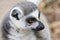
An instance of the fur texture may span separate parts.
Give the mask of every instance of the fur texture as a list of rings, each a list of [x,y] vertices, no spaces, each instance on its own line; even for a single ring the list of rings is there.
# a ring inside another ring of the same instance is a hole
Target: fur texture
[[[12,6],[12,8],[6,15],[6,16],[3,21],[2,24],[2,35],[3,33],[2,37],[3,35],[3,40],[50,40],[50,35],[49,26],[45,17],[38,9],[38,8],[34,3],[30,2],[24,2],[16,4],[13,8]],[[31,30],[32,28],[36,29],[38,25],[41,26],[41,24],[40,25],[38,21],[41,21],[39,22],[43,22],[41,23],[43,24],[45,28],[44,29],[39,31],[35,31]],[[39,20],[31,24],[28,24],[26,21],[27,17],[28,19],[29,17],[33,17],[37,19],[37,20]],[[40,16],[38,15],[40,14]],[[16,15],[16,13],[17,13],[17,14]],[[39,16],[39,19],[38,17]]]

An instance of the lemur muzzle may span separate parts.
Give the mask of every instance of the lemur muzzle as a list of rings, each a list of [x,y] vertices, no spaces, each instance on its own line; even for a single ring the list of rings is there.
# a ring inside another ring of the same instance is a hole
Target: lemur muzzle
[[[36,28],[35,30],[34,28],[31,30],[38,31],[43,30],[45,28],[42,22],[38,21],[39,24]]]

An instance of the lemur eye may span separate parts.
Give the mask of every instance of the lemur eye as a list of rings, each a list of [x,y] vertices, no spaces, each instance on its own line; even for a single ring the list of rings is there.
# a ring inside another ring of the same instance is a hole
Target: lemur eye
[[[36,21],[36,19],[34,18],[27,18],[27,22],[30,24]]]

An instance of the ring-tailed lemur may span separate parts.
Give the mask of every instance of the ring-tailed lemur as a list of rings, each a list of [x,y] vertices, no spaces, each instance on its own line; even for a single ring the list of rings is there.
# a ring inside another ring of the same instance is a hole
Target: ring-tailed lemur
[[[31,2],[32,0],[28,1],[26,1],[19,3],[18,3],[14,6],[12,7],[10,11],[6,14],[6,16],[3,21],[2,24],[2,32],[3,36],[2,34],[3,40],[50,40],[50,33],[46,19],[43,19],[46,17],[42,15],[38,8],[36,4],[38,2],[34,3],[36,2]]]

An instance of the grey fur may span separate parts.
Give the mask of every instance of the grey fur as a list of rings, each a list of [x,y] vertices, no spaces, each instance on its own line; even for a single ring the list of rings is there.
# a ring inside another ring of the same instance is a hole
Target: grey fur
[[[7,14],[4,19],[2,23],[2,34],[3,40],[8,40],[8,36],[7,35],[9,34],[9,30],[11,27],[9,23],[9,21],[11,21],[9,18],[9,14]]]
[[[22,3],[19,3],[12,7],[11,9],[15,7],[20,7],[23,12],[25,16],[28,14],[34,12],[37,9],[38,9],[37,6],[34,3],[31,3],[31,2],[22,2]],[[10,35],[11,36],[11,34],[9,33],[9,30],[11,29],[11,25],[10,24],[9,21],[11,21],[11,20],[9,16],[10,16],[10,12],[11,12],[11,10],[9,10],[9,12],[6,14],[6,17],[4,19],[2,23],[2,33],[3,33],[3,37],[4,39],[3,40],[10,40],[7,35]],[[32,39],[29,39],[29,40],[33,40],[36,37],[37,39],[34,40],[51,40],[49,38],[43,36],[49,35],[48,36],[50,36],[48,31],[47,31],[48,30],[48,26],[47,29],[45,28],[44,32],[39,31],[39,32],[32,32],[35,33],[35,35],[34,34],[32,35],[33,37]],[[17,32],[19,32],[19,30],[15,30],[15,32],[17,31]],[[40,14],[39,14],[39,18],[40,18]],[[45,33],[45,34],[42,34],[42,33]],[[15,37],[15,35],[13,35]],[[24,40],[26,40],[25,38]],[[28,34],[26,36],[29,37],[27,36]],[[45,21],[45,20],[43,19]],[[45,25],[45,26],[47,26]],[[47,34],[46,33],[47,33]],[[46,34],[46,35],[45,35]],[[30,37],[31,38],[31,37]]]
[[[25,2],[18,3],[12,8],[16,7],[20,7],[24,14],[24,15],[28,15],[27,14],[32,12],[36,10],[37,9],[38,9],[36,5],[34,3],[25,1]]]
[[[8,33],[10,36],[9,31],[10,27],[11,28],[9,21],[11,21],[9,16],[11,15],[9,15],[11,10],[8,10],[10,11],[6,14],[4,19],[2,23],[2,31],[3,35],[1,36],[3,36],[3,40],[9,40],[8,35],[7,37]],[[17,6],[18,7],[19,7],[23,10],[24,14],[24,15],[28,15],[27,14],[32,12],[36,10],[37,8],[37,7],[34,3],[28,2],[21,2],[23,3],[18,3],[14,6],[13,7],[13,8]]]

